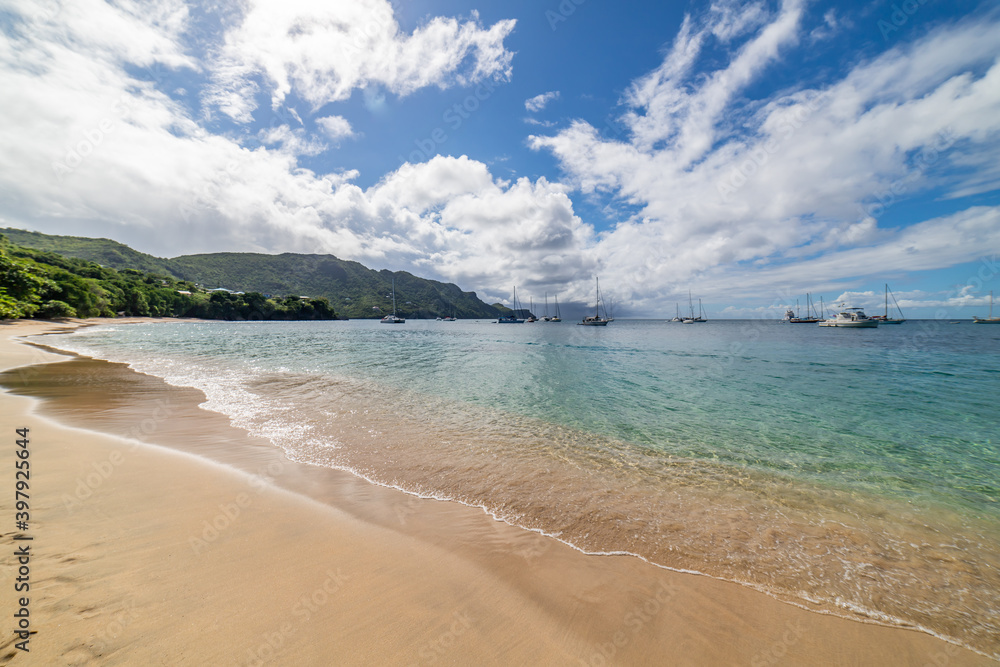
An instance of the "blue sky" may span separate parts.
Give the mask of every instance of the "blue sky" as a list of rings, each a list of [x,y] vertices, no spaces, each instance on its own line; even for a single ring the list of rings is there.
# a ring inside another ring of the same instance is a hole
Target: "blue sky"
[[[589,302],[596,274],[620,316],[669,317],[690,291],[703,299],[711,317],[776,317],[806,294],[877,309],[887,282],[909,316],[956,318],[985,312],[989,289],[996,289],[1000,243],[1000,10],[991,2],[756,2],[614,3],[591,0],[489,2],[352,0],[348,3],[262,0],[221,8],[214,3],[10,1],[0,11],[0,84],[9,96],[0,109],[0,224],[52,233],[110,237],[158,256],[220,251],[319,252],[458,284],[490,302],[508,300],[513,285],[524,300],[558,294],[561,303]]]

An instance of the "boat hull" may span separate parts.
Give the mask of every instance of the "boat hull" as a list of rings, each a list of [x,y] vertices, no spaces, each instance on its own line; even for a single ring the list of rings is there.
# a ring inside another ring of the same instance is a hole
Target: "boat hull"
[[[851,328],[877,328],[879,323],[876,321],[869,320],[865,321],[849,322],[825,321],[819,322],[817,326],[826,327]]]

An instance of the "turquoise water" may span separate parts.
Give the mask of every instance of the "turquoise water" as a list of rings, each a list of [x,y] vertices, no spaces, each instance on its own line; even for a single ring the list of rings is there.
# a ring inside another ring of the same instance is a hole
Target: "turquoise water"
[[[1000,656],[1000,428],[1000,327],[921,320],[870,330],[850,330],[762,321],[713,321],[703,324],[619,320],[604,328],[580,327],[568,322],[499,326],[486,321],[413,321],[391,327],[372,321],[305,323],[176,323],[95,327],[61,339],[57,346],[116,361],[206,392],[209,407],[273,441],[294,459],[352,470],[378,483],[483,507],[503,520],[546,532],[589,552],[631,552],[665,567],[696,571],[750,585],[780,598],[850,617],[914,626]]]

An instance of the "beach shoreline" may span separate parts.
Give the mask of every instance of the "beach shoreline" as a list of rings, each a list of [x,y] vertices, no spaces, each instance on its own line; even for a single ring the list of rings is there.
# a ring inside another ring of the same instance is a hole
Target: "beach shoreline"
[[[14,338],[93,324],[172,320],[141,319],[11,323],[0,328],[0,369],[20,368],[26,384],[48,372],[66,373],[70,406],[53,414],[49,402],[3,392],[4,466],[14,469],[14,428],[31,428],[33,564],[31,659],[48,664],[153,664],[165,655],[169,664],[352,664],[558,664],[995,664],[992,660],[923,633],[812,613],[736,584],[657,568],[631,556],[588,556],[556,540],[496,521],[469,506],[418,498],[339,472],[291,462],[275,447],[230,425],[226,417],[198,408],[200,391],[170,386],[145,375],[140,398],[125,400],[116,414],[92,411],[97,399],[73,388],[68,380],[89,372],[115,383],[137,374],[118,364],[60,355],[17,342]],[[0,659],[32,665],[14,646],[18,638],[6,629],[0,644]],[[18,609],[11,567],[6,568],[1,606],[12,613]],[[8,526],[13,526],[13,489],[1,503]],[[6,554],[14,553],[14,534],[4,531]],[[59,362],[45,371],[37,365]]]

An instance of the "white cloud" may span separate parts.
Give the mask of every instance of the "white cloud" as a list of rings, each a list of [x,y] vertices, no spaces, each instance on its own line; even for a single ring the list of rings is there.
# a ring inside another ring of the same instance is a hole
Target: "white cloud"
[[[319,174],[299,166],[298,158],[324,150],[323,143],[306,133],[293,110],[284,122],[258,131],[259,148],[244,147],[244,137],[213,134],[205,130],[187,109],[148,83],[130,76],[122,63],[132,46],[105,47],[103,32],[95,28],[70,49],[60,46],[56,28],[33,38],[0,43],[0,85],[21,92],[0,108],[0,200],[9,224],[45,229],[49,232],[112,237],[159,256],[224,250],[321,252],[473,286],[486,297],[505,298],[512,280],[521,287],[554,288],[591,271],[592,229],[577,217],[564,187],[541,178],[506,182],[494,178],[485,164],[465,157],[436,156],[419,165],[405,164],[366,190],[353,184],[359,173]],[[324,116],[316,122],[332,140],[352,135],[351,123],[339,116]],[[153,41],[166,60],[183,65],[183,52],[177,33]],[[112,21],[124,36],[143,31],[143,18],[122,13]],[[503,58],[496,54],[492,65],[480,59],[468,76],[492,74]],[[471,24],[456,28],[469,43],[487,37]],[[419,34],[427,35],[450,25],[432,22]],[[441,46],[450,39],[446,29],[435,43]]]
[[[259,131],[262,146],[250,151],[237,138],[210,134],[191,118],[188,111],[147,84],[129,77],[119,65],[64,50],[10,45],[0,50],[0,84],[24,91],[0,109],[0,199],[10,224],[40,227],[55,233],[112,237],[159,256],[222,250],[327,252],[375,266],[390,266],[487,290],[500,286],[495,295],[502,298],[513,275],[522,286],[587,271],[586,251],[592,232],[574,213],[564,188],[541,179],[508,183],[494,179],[484,164],[466,157],[435,157],[420,165],[405,164],[365,191],[353,183],[358,173],[318,174],[298,166],[298,157],[322,151],[323,145],[294,124],[285,123]],[[332,115],[318,121],[333,136],[346,137],[351,125]],[[66,82],[86,77],[97,83],[71,89]],[[21,72],[26,66],[37,74],[28,79]]]
[[[320,154],[329,147],[317,138],[311,136],[302,128],[292,129],[287,123],[260,130],[257,136],[261,144],[286,152],[293,156],[312,156]]]
[[[971,259],[996,237],[966,233],[961,214],[898,230],[878,226],[886,213],[914,194],[941,186],[956,194],[996,189],[1000,172],[994,164],[1000,141],[1000,22],[967,22],[938,29],[922,39],[855,66],[846,76],[821,88],[788,90],[773,98],[747,103],[739,95],[782,59],[782,49],[799,40],[801,9],[796,2],[786,2],[779,13],[735,48],[732,61],[715,72],[701,73],[699,56],[721,28],[688,18],[659,68],[634,82],[626,94],[625,136],[610,140],[585,121],[576,121],[552,136],[532,136],[530,146],[554,153],[574,187],[599,201],[621,202],[636,210],[601,238],[598,255],[609,279],[654,299],[685,290],[692,280],[749,295],[781,281],[808,282],[816,273],[815,255],[839,259],[829,270],[842,276],[869,276],[875,271],[936,269]],[[732,21],[720,33],[730,38],[752,24],[722,12],[720,20]],[[853,257],[863,257],[867,263],[853,266]],[[967,212],[979,220],[980,209]]]
[[[522,120],[527,124],[532,125],[539,127],[549,128],[556,127],[557,123],[553,121],[544,121],[540,120],[530,117],[526,117]]]
[[[293,91],[317,109],[327,103],[346,100],[356,88],[366,90],[378,85],[401,97],[428,86],[446,87],[492,78],[509,78],[512,54],[502,44],[514,27],[514,20],[503,20],[488,28],[481,25],[474,11],[469,21],[461,22],[453,18],[434,17],[408,35],[401,32],[388,0],[316,3],[305,0],[254,0],[227,35],[211,66],[214,84],[203,98],[237,121],[246,122],[256,103],[253,98],[263,77],[275,108]]]
[[[533,113],[543,110],[549,102],[559,98],[561,92],[557,91],[551,91],[532,97],[525,101],[525,106],[526,110]]]
[[[563,187],[541,178],[533,182],[525,177],[509,183],[493,179],[485,165],[464,156],[458,158],[438,156],[425,163],[404,165],[362,195],[385,218],[394,221],[394,233],[409,244],[411,260],[423,275],[434,274],[460,283],[494,287],[512,281],[519,286],[553,290],[567,282],[589,274],[595,264],[590,255],[593,238],[593,231],[574,214],[572,204]]]
[[[764,24],[768,18],[767,11],[762,3],[748,3],[735,0],[723,0],[712,3],[708,13],[708,30],[722,42],[726,43]]]
[[[316,118],[316,122],[327,135],[329,137],[334,140],[355,135],[348,120],[340,116],[327,116],[327,117]]]
[[[815,28],[810,33],[810,38],[813,43],[829,39],[838,33],[845,23],[849,23],[838,17],[836,9],[830,8],[823,15],[823,23]]]

